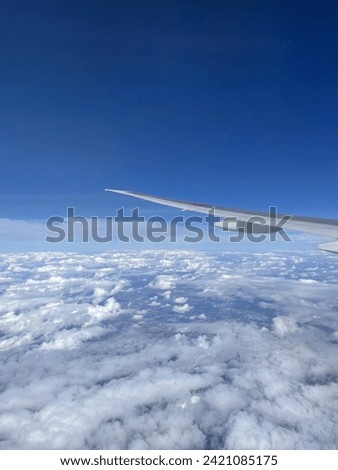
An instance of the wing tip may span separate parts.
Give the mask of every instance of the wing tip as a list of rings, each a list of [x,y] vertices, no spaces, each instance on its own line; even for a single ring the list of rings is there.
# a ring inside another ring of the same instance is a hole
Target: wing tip
[[[105,191],[108,192],[112,192],[122,194],[129,194],[129,192],[128,191],[115,189],[106,188]]]

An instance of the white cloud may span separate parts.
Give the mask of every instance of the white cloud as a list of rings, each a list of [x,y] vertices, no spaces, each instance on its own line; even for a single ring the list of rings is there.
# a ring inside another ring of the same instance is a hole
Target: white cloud
[[[179,313],[181,314],[189,312],[192,308],[188,303],[186,303],[182,305],[175,305],[173,306],[173,310],[175,313]]]
[[[278,336],[282,337],[290,333],[294,333],[298,328],[296,320],[294,318],[287,316],[279,316],[274,318],[273,319],[273,329],[274,331],[277,335]]]
[[[295,254],[219,255],[183,252],[148,252],[113,253],[91,255],[48,253],[0,255],[0,447],[4,449],[84,449],[125,449],[246,448],[261,449],[290,448],[337,449],[338,434],[337,293],[337,265],[335,256],[315,253],[306,257]],[[176,294],[167,304],[161,302],[172,293]],[[317,282],[298,282],[302,279],[311,279]],[[185,315],[192,308],[194,315]]]
[[[177,278],[175,276],[171,275],[159,275],[149,284],[153,289],[168,290],[169,290],[175,287]]]
[[[6,241],[7,240],[29,240],[33,239],[38,238],[44,239],[46,230],[45,223],[41,221],[29,221],[12,219],[8,219],[0,218],[0,240]]]

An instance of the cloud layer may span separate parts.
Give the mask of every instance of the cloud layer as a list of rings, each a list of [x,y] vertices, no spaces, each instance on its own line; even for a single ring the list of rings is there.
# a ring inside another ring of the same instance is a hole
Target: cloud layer
[[[55,253],[0,254],[0,369],[0,449],[174,449],[231,448],[274,449],[336,449],[338,440],[338,308],[337,291],[338,269],[337,258],[328,254],[314,253],[303,257],[297,254],[213,254],[168,251],[164,252],[145,251],[91,255]]]

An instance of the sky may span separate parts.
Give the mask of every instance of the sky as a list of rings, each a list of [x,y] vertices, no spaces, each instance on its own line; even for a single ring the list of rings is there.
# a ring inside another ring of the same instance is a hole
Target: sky
[[[337,100],[338,65],[336,60],[338,5],[333,2],[285,1],[165,1],[32,1],[4,0],[0,10],[1,64],[0,155],[1,161],[0,218],[22,220],[43,220],[53,215],[65,215],[66,207],[73,206],[83,215],[109,216],[123,204],[136,205],[124,197],[105,193],[105,187],[132,190],[174,198],[266,211],[269,205],[276,205],[285,213],[337,218],[338,181]],[[141,207],[158,212],[159,208],[144,202]]]

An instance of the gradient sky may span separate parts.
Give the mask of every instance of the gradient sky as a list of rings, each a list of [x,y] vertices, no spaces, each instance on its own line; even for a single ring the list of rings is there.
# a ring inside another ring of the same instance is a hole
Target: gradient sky
[[[338,3],[332,2],[247,0],[207,1],[164,0],[146,1],[12,1],[4,0],[0,10],[1,60],[0,156],[1,160],[0,216],[19,219],[40,219],[56,214],[65,214],[66,206],[73,205],[84,215],[110,215],[126,198],[103,192],[106,187],[133,190],[176,198],[214,203],[220,205],[266,210],[270,204],[277,204],[281,212],[338,218],[337,198],[338,194],[338,60]]]

